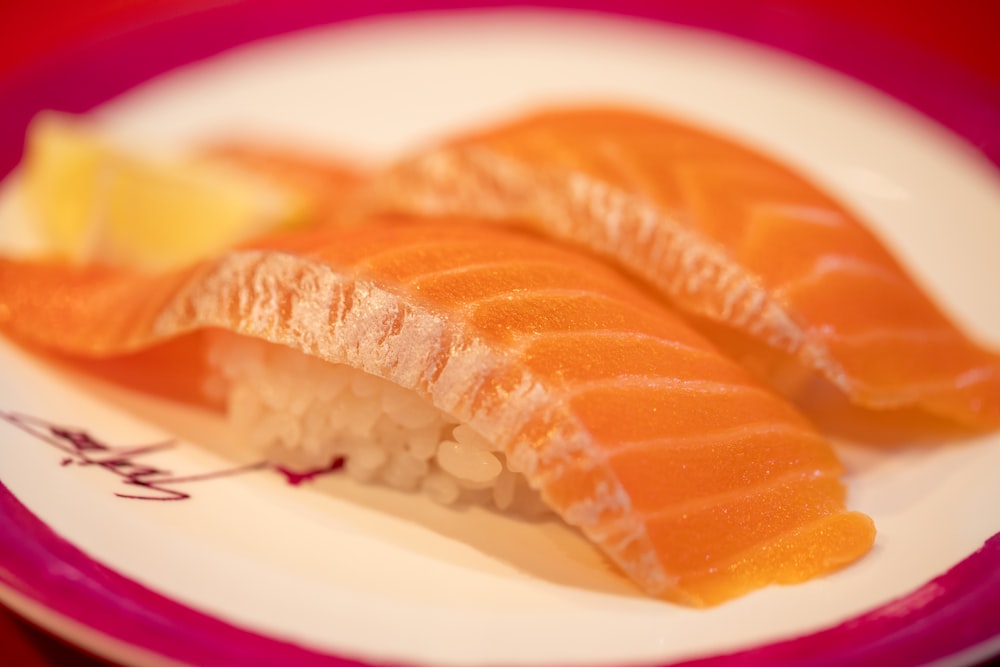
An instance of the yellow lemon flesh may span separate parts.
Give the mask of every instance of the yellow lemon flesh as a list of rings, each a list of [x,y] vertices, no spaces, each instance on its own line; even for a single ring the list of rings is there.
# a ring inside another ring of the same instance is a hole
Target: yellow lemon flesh
[[[185,264],[212,254],[252,236],[273,229],[293,226],[305,218],[305,200],[271,182],[231,167],[204,161],[190,163],[158,161],[116,148],[80,120],[63,114],[45,113],[36,118],[29,129],[21,182],[25,208],[42,230],[51,253],[79,262],[103,262],[158,269]]]

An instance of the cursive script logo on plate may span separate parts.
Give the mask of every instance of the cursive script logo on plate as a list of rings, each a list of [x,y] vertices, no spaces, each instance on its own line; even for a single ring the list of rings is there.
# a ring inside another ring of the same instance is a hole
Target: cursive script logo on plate
[[[121,478],[122,483],[137,489],[134,493],[114,493],[118,497],[132,499],[166,501],[190,499],[190,494],[175,487],[195,482],[210,480],[269,467],[268,462],[260,462],[207,473],[183,476],[174,474],[170,470],[145,463],[139,459],[175,446],[177,442],[173,439],[153,444],[121,447],[107,444],[85,430],[58,425],[43,419],[23,414],[0,411],[0,419],[60,451],[64,454],[60,465],[95,466]]]

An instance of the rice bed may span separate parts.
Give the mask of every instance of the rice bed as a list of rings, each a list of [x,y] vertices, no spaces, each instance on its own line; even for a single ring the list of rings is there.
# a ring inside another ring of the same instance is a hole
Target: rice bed
[[[346,473],[360,482],[378,482],[403,491],[420,491],[441,504],[476,503],[519,514],[533,516],[549,512],[536,491],[530,488],[522,474],[511,469],[501,451],[469,426],[444,413],[414,392],[349,366],[328,363],[292,349],[253,339],[228,340],[211,348],[210,362],[225,386],[228,417],[248,447],[281,466],[300,471],[322,469],[338,458],[343,458]]]

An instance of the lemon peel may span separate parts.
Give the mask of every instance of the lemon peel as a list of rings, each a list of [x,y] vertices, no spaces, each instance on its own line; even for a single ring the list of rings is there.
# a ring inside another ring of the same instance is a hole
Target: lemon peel
[[[49,253],[79,263],[97,262],[129,265],[155,270],[190,263],[263,232],[298,226],[308,218],[308,202],[291,190],[228,163],[207,158],[180,160],[157,159],[118,147],[82,118],[48,111],[35,118],[29,128],[22,170],[21,190],[26,210],[43,234]]]

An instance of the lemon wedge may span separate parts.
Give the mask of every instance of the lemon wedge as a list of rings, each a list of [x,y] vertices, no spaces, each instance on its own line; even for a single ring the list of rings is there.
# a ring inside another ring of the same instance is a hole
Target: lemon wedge
[[[229,164],[203,159],[195,161],[158,160],[116,147],[80,118],[48,111],[36,117],[29,128],[21,183],[24,207],[41,230],[51,253],[80,263],[97,262],[124,264],[155,270],[190,263],[262,232],[295,226],[307,217],[306,201],[291,190]]]

